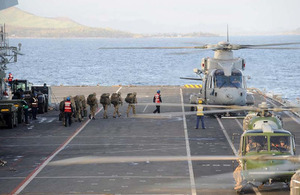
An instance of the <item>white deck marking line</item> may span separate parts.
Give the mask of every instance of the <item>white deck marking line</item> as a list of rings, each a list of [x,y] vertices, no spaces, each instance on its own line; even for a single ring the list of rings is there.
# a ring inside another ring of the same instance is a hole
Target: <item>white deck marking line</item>
[[[118,178],[127,178],[136,179],[134,178],[143,179],[178,179],[186,179],[189,177],[185,176],[138,176],[120,175],[122,176],[116,175],[112,175],[114,176],[60,176],[38,177],[35,178],[39,179],[95,179],[104,178],[108,179],[111,178],[111,179]]]
[[[227,134],[226,130],[223,125],[221,121],[217,116],[216,118],[217,120],[221,128],[221,129],[223,132],[229,144],[232,149],[233,153],[234,151],[235,156],[238,156],[238,154],[233,144],[230,139],[229,135]]]
[[[295,118],[289,111],[284,111],[284,113],[293,119],[296,123],[300,124],[300,121]]]
[[[42,171],[44,167],[46,167],[49,162],[61,151],[80,133],[92,119],[89,119],[78,128],[70,137],[49,156],[25,178],[10,194],[17,194],[21,193],[30,182]],[[100,108],[95,114],[95,115],[99,113],[103,108]],[[122,87],[121,87],[116,91],[118,92]]]
[[[147,104],[144,109],[143,112],[145,112],[149,104]]]
[[[191,158],[191,154],[189,142],[187,128],[186,118],[185,115],[185,111],[183,97],[182,88],[180,88],[181,103],[183,116],[184,133],[185,135],[186,149],[187,153],[188,163],[189,172],[191,185],[191,189],[192,195],[197,195],[195,181],[193,170],[193,168]]]
[[[243,126],[238,119],[235,119],[235,120],[242,130],[243,132]]]

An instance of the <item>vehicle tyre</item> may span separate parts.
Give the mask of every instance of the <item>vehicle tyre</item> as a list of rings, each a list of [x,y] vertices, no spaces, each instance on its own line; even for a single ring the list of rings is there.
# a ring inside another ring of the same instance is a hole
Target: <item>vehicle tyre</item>
[[[24,113],[23,108],[20,112],[19,110],[18,113],[17,117],[18,123],[22,123],[24,120]]]
[[[14,123],[13,114],[9,114],[11,115],[8,115],[7,120],[7,125],[9,129],[12,129],[14,127]]]
[[[45,110],[43,111],[48,112],[48,100],[46,100],[45,109]]]
[[[15,128],[16,127],[18,126],[18,115],[15,115],[13,120],[14,124],[13,122]]]
[[[43,104],[39,104],[38,111],[38,113],[43,114],[44,112],[44,105]]]

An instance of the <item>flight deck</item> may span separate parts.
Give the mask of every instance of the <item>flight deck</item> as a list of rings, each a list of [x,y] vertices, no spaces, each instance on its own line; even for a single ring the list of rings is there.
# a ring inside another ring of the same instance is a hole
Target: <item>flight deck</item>
[[[236,117],[218,118],[214,116],[205,116],[205,123],[206,129],[195,129],[196,121],[196,115],[190,115],[184,114],[190,111],[190,107],[184,107],[189,101],[189,94],[198,92],[199,88],[186,88],[182,86],[83,86],[60,86],[52,88],[52,103],[59,103],[65,96],[85,95],[86,98],[90,93],[96,92],[98,100],[102,93],[108,93],[121,92],[124,100],[127,93],[136,92],[138,102],[136,108],[137,114],[150,114],[155,110],[155,106],[146,103],[152,103],[154,94],[160,89],[163,103],[174,103],[180,106],[161,106],[161,113],[172,112],[182,112],[181,116],[166,118],[133,118],[130,111],[130,118],[126,117],[127,102],[120,107],[121,117],[113,118],[113,106],[108,107],[108,119],[103,119],[103,110],[100,104],[94,121],[86,117],[83,122],[73,122],[71,127],[64,127],[58,117],[59,113],[57,105],[46,114],[40,115],[28,125],[21,125],[13,129],[0,129],[0,159],[7,161],[6,165],[0,167],[0,194],[214,194],[235,194],[233,172],[238,163],[234,161],[193,161],[153,162],[149,161],[141,162],[97,164],[82,164],[63,166],[52,166],[48,164],[54,161],[71,158],[89,156],[105,157],[156,156],[185,156],[189,157],[199,155],[238,155],[240,137],[243,132],[242,127],[242,118]],[[286,111],[279,113],[283,120],[283,128],[295,134],[297,151],[299,150],[300,136],[299,128],[300,120],[296,115]],[[279,183],[259,189],[254,186],[250,186],[246,189],[248,194],[289,194],[289,186]],[[265,100],[268,104],[280,106],[278,102],[255,93],[255,105]]]

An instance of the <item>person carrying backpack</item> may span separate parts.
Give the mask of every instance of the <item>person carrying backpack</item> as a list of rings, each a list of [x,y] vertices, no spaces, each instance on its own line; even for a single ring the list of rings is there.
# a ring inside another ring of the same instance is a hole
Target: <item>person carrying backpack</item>
[[[109,96],[111,95],[109,93],[105,93],[101,95],[100,102],[102,104],[104,112],[103,114],[103,118],[106,119],[108,118],[107,113],[107,109],[110,104],[111,104]]]
[[[134,92],[132,93],[127,94],[127,98],[126,96],[125,100],[128,104],[127,112],[125,113],[127,113],[127,117],[129,117],[129,113],[132,107],[133,114],[135,115],[136,113],[135,108],[135,104],[137,104],[137,100],[136,96],[137,94],[138,93]]]
[[[117,114],[119,118],[121,115],[119,111],[120,104],[121,105],[123,105],[123,101],[121,96],[121,92],[117,92],[119,93],[113,93],[111,96],[111,104],[115,105],[114,106],[114,109],[113,118],[116,118],[116,114]]]
[[[95,120],[95,114],[98,107],[98,103],[96,95],[96,93],[92,93],[94,94],[90,94],[87,99],[87,103],[90,107],[90,110],[89,119],[91,119]]]

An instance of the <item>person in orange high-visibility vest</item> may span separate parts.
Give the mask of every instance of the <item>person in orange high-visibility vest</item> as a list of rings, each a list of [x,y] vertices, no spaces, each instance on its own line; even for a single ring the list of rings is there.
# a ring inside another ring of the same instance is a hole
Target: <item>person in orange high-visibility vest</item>
[[[156,109],[152,112],[155,113],[160,113],[160,105],[158,104],[162,103],[161,95],[160,94],[160,89],[159,91],[158,89],[157,94],[155,94],[153,98],[153,102],[156,103]]]
[[[72,122],[72,120],[71,119],[73,111],[72,105],[70,97],[67,97],[63,107],[64,112],[65,116],[65,127],[67,127],[68,123],[70,127]]]
[[[199,127],[199,122],[201,118],[201,120],[202,129],[205,129],[204,120],[204,116],[202,103],[202,99],[198,99],[197,112],[197,121],[195,129],[198,129]]]
[[[13,77],[11,72],[9,72],[8,78],[8,82],[10,85],[11,86],[12,85]]]

